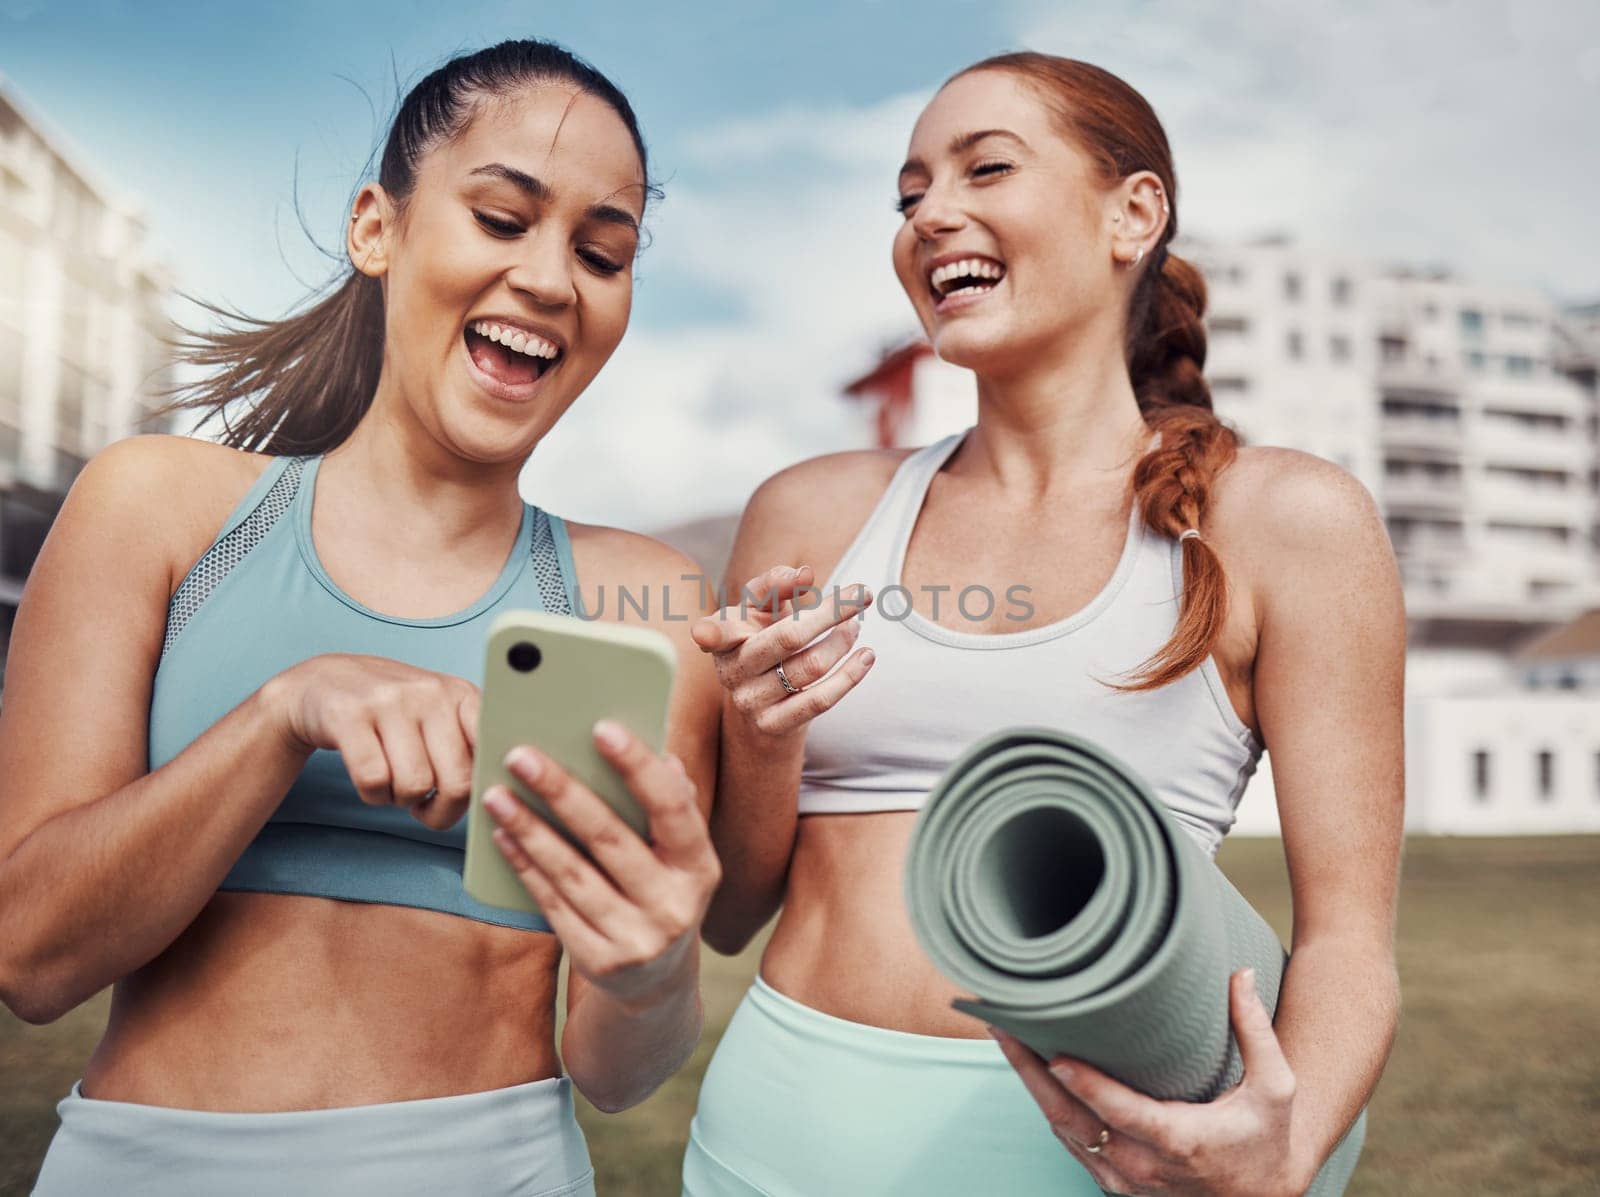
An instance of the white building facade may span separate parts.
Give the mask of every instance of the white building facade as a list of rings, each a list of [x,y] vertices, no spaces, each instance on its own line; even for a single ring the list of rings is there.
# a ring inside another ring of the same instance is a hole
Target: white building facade
[[[37,115],[0,78],[0,609],[5,633],[29,566],[63,493],[88,458],[111,441],[138,431],[161,431],[148,419],[169,379],[169,354],[161,339],[173,333],[165,310],[170,281],[144,248],[145,228],[137,212],[95,182]]]

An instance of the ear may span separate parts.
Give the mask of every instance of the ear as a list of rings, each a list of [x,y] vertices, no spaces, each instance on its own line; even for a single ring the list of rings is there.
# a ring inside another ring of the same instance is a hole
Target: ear
[[[394,205],[382,187],[374,182],[362,186],[354,202],[347,232],[347,253],[356,270],[370,277],[381,278],[387,273],[389,249],[394,236],[397,213]]]
[[[1113,193],[1109,219],[1112,223],[1111,252],[1115,265],[1128,266],[1134,262],[1142,248],[1144,256],[1149,256],[1160,242],[1169,220],[1169,207],[1165,188],[1157,175],[1149,171],[1141,171],[1126,177]]]

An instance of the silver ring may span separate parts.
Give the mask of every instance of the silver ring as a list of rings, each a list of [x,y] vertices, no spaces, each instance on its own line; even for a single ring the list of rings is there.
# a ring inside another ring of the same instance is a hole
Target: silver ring
[[[782,661],[774,668],[778,679],[787,693],[791,695],[800,693],[803,688],[794,686],[785,674]]]
[[[1111,1133],[1109,1128],[1103,1127],[1096,1142],[1084,1146],[1084,1150],[1088,1153],[1093,1154],[1099,1154],[1110,1139]]]
[[[436,786],[425,793],[418,801],[416,805],[420,806],[427,803],[437,797],[439,792]]]

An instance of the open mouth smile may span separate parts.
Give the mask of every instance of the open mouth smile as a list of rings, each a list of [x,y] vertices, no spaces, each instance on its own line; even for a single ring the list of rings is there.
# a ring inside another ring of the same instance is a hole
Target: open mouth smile
[[[993,291],[1006,276],[1006,265],[996,259],[981,255],[946,256],[932,262],[928,271],[927,280],[935,311],[941,312],[953,307],[963,306]]]
[[[536,329],[522,321],[505,318],[484,318],[469,322],[462,333],[472,371],[484,388],[501,399],[520,400],[529,398],[537,391],[539,382],[560,364],[566,350],[554,332]]]

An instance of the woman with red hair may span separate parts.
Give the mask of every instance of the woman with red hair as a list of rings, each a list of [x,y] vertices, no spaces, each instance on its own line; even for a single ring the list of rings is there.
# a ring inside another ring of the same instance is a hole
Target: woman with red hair
[[[919,117],[902,172],[894,265],[937,355],[976,374],[979,412],[973,427],[922,449],[850,452],[804,461],[764,482],[745,511],[727,574],[769,605],[699,621],[694,638],[715,659],[725,692],[721,771],[712,828],[725,876],[704,930],[714,948],[736,952],[782,906],[757,979],[724,1036],[704,1082],[684,1170],[687,1194],[1301,1193],[1372,1094],[1391,1044],[1399,1003],[1392,937],[1402,819],[1403,606],[1396,563],[1372,496],[1342,468],[1293,449],[1242,446],[1214,414],[1204,377],[1204,280],[1168,247],[1177,229],[1176,182],[1167,138],[1149,104],[1121,79],[1083,62],[1019,53],[978,63],[948,81]],[[1233,978],[1230,1010],[1246,1068],[1242,1084],[1209,1104],[1155,1102],[1078,1061],[1045,1061],[950,1006],[957,992],[920,950],[904,905],[902,864],[918,806],[964,747],[1004,726],[1056,724],[1100,744],[1139,771],[1185,832],[1214,854],[1262,751],[1269,746],[1294,898],[1293,950],[1274,1023],[1242,973]],[[865,587],[855,606],[825,600],[851,582]],[[821,605],[809,600],[815,579],[829,579]]]

